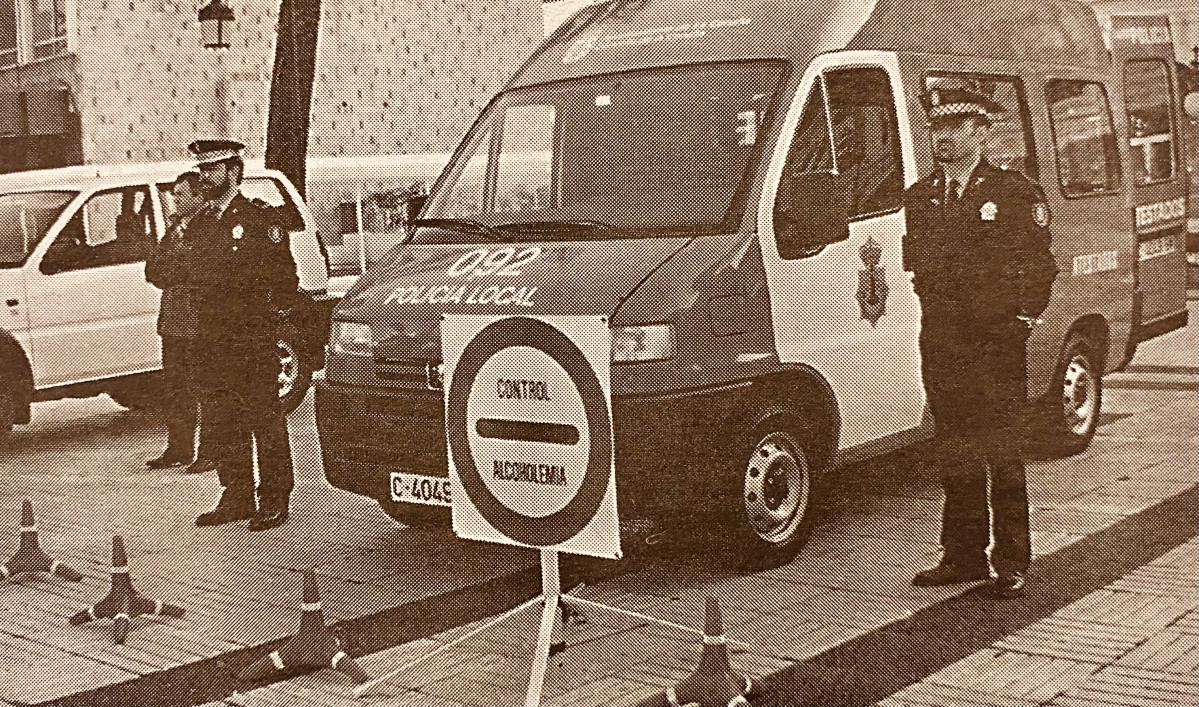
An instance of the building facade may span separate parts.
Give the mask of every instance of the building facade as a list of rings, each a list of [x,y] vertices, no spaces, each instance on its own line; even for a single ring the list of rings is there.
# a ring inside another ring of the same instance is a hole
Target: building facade
[[[185,157],[185,145],[195,136],[227,136],[246,142],[250,157],[262,157],[279,9],[277,0],[225,0],[237,14],[229,50],[203,50],[196,12],[206,0],[0,0],[0,172],[73,164],[165,160]],[[482,107],[543,36],[541,0],[324,0],[313,95],[309,155],[319,156],[439,152],[452,147]]]

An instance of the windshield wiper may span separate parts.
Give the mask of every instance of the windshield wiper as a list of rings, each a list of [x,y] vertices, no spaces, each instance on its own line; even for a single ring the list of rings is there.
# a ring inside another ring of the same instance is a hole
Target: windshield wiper
[[[602,221],[592,220],[569,220],[565,221],[542,221],[516,222],[500,224],[493,228],[498,229],[507,229],[520,230],[524,229],[535,230],[563,230],[586,229],[594,231],[610,231],[621,230],[617,226]]]
[[[483,234],[494,240],[504,239],[504,234],[489,226],[480,222],[468,219],[452,218],[424,218],[412,220],[411,225],[418,227],[429,227],[440,228]]]

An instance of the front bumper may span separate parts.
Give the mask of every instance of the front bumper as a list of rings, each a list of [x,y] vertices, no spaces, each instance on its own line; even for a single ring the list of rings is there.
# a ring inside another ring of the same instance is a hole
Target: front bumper
[[[746,414],[753,386],[748,382],[719,388],[640,397],[617,397],[613,402],[618,507],[622,518],[654,518],[702,507],[702,502],[712,496],[731,443],[730,432]],[[440,477],[448,476],[443,397],[439,391],[401,390],[320,382],[315,393],[316,420],[327,480],[334,486],[378,501],[390,514],[401,519],[409,512],[428,518],[431,511],[449,523],[449,511],[391,501],[390,473],[401,472]]]

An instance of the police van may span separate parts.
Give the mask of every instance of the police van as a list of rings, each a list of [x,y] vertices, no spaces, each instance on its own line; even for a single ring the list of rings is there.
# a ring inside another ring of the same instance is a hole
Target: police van
[[[1092,10],[1072,0],[783,3],[758,0],[616,0],[581,10],[549,36],[482,113],[431,190],[411,238],[368,270],[334,310],[325,381],[316,388],[316,412],[326,476],[334,485],[375,499],[398,520],[413,525],[449,524],[441,317],[446,314],[607,317],[612,332],[611,387],[616,476],[621,515],[698,519],[703,528],[722,521],[727,540],[753,557],[787,558],[802,546],[822,473],[931,436],[918,345],[921,307],[903,263],[903,189],[933,168],[921,94],[962,85],[990,96],[1006,110],[995,122],[988,157],[997,166],[1023,172],[1046,192],[1058,272],[1051,303],[1029,339],[1029,394],[1045,408],[1044,440],[1068,451],[1086,448],[1099,420],[1102,374],[1123,365],[1141,340],[1186,324],[1183,233],[1187,195],[1179,148],[1173,50],[1134,27],[1109,51]]]
[[[165,232],[171,183],[181,173],[195,167],[192,162],[67,167],[0,175],[0,298],[5,304],[0,316],[0,439],[16,424],[29,422],[31,402],[106,393],[125,406],[149,407],[162,392],[153,382],[161,366],[161,349],[156,324],[161,292],[145,281],[144,258]],[[289,237],[301,289],[279,338],[280,393],[289,411],[305,397],[314,370],[320,368],[333,299],[328,296],[328,261],[311,225],[311,218],[297,190],[282,173],[258,165],[248,163],[241,193],[300,215]]]

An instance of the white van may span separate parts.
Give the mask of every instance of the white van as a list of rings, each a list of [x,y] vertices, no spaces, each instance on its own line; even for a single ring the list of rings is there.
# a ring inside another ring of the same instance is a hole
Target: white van
[[[161,349],[156,324],[161,292],[145,281],[144,258],[166,231],[163,194],[179,174],[194,167],[188,162],[101,166],[78,166],[0,175],[0,399],[0,439],[15,425],[29,421],[31,402],[107,393],[123,406],[140,407],[150,404],[159,392],[151,382],[161,367]],[[290,206],[303,217],[305,228],[290,234],[291,252],[297,264],[301,292],[312,305],[293,308],[280,340],[280,393],[289,411],[302,401],[314,370],[320,367],[333,299],[328,294],[327,257],[311,226],[311,216],[296,189],[282,173],[248,163],[242,193],[275,206]]]

